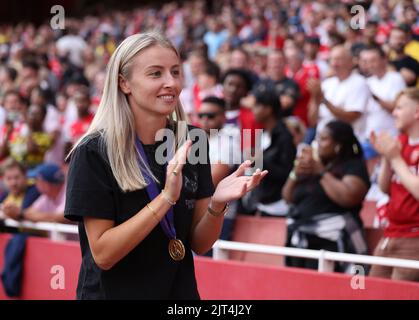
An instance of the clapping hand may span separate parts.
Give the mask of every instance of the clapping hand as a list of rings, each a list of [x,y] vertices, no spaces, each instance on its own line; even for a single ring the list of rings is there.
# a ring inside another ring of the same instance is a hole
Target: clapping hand
[[[241,164],[237,170],[227,177],[220,181],[216,189],[212,198],[213,202],[221,203],[225,203],[242,198],[245,194],[255,188],[260,182],[269,172],[266,170],[262,171],[258,168],[252,176],[245,176],[244,174],[247,168],[251,167],[251,161],[247,160]]]
[[[12,203],[8,203],[10,204],[4,204],[2,210],[3,208],[3,212],[6,218],[10,218],[16,220],[18,220],[19,215],[20,211],[20,208],[14,204]]]
[[[381,155],[385,157],[389,161],[395,158],[401,154],[401,146],[400,141],[396,138],[390,135],[389,133],[385,132],[379,133],[377,136],[373,131],[370,136],[370,141],[376,151]]]
[[[182,177],[182,170],[186,162],[189,151],[192,145],[192,140],[187,140],[177,151],[173,158],[169,162],[167,166],[166,173],[166,181],[164,189],[171,201],[176,202],[180,196],[182,185],[183,178]]]
[[[307,176],[319,174],[324,170],[324,168],[321,162],[314,159],[313,154],[313,150],[311,146],[306,146],[301,150],[301,154],[296,158],[295,163],[294,169],[297,176]]]

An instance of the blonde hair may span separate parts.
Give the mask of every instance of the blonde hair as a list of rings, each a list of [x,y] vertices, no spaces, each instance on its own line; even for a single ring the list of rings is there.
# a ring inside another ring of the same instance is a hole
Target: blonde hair
[[[416,101],[414,102],[419,103],[419,88],[414,87],[411,87],[401,90],[397,96],[395,101],[397,102],[400,98],[400,97],[404,95],[411,100]]]
[[[144,49],[157,45],[171,49],[179,56],[177,50],[165,36],[156,30],[133,35],[125,39],[117,48],[111,57],[107,67],[103,93],[98,110],[87,132],[75,144],[67,157],[71,155],[78,146],[88,141],[87,137],[99,134],[104,145],[111,169],[120,188],[125,192],[146,188],[147,183],[139,168],[139,161],[142,168],[147,171],[150,176],[157,180],[136,149],[135,144],[136,135],[134,118],[126,96],[119,87],[119,76],[130,79],[134,57]],[[176,139],[177,145],[173,146],[175,151],[179,144],[186,138],[187,130],[184,112],[179,101],[174,112],[168,117],[172,128],[177,122]]]

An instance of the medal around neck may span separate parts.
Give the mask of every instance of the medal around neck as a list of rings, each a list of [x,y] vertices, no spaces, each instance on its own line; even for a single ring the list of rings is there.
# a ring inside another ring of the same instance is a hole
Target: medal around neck
[[[169,253],[172,259],[176,261],[181,261],[185,256],[185,248],[181,240],[177,239],[170,239],[168,247]]]
[[[176,234],[174,223],[174,210],[171,206],[166,214],[160,222],[160,226],[161,226],[165,234],[169,239],[168,249],[170,257],[175,261],[181,261],[185,256],[185,247],[180,239],[177,239]],[[150,200],[152,200],[158,196],[159,192],[156,182],[148,174],[144,169],[143,175],[148,184],[146,188]],[[142,145],[139,139],[137,137],[136,142],[136,147],[138,152],[149,167],[148,160]],[[139,164],[140,170],[143,167]]]

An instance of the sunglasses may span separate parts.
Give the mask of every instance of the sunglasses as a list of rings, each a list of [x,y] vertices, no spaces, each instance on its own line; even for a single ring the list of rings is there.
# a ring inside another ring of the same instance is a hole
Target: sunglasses
[[[218,114],[217,112],[207,112],[205,113],[198,113],[199,120],[200,119],[204,119],[202,118],[206,117],[210,120],[214,119]]]

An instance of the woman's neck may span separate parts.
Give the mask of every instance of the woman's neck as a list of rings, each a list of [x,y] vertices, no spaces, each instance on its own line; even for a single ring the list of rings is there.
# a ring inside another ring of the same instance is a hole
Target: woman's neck
[[[156,133],[161,129],[165,128],[167,123],[167,119],[165,115],[160,115],[156,116],[148,114],[144,115],[137,114],[135,118],[135,125],[136,133],[139,138],[143,144],[154,144],[156,140]]]
[[[409,137],[409,138],[414,140],[419,139],[419,125],[415,125],[413,126],[407,130],[406,131],[406,132]]]
[[[15,190],[14,192],[10,192],[10,194],[14,197],[19,197],[23,195],[25,190],[26,189],[23,189],[19,190]]]

